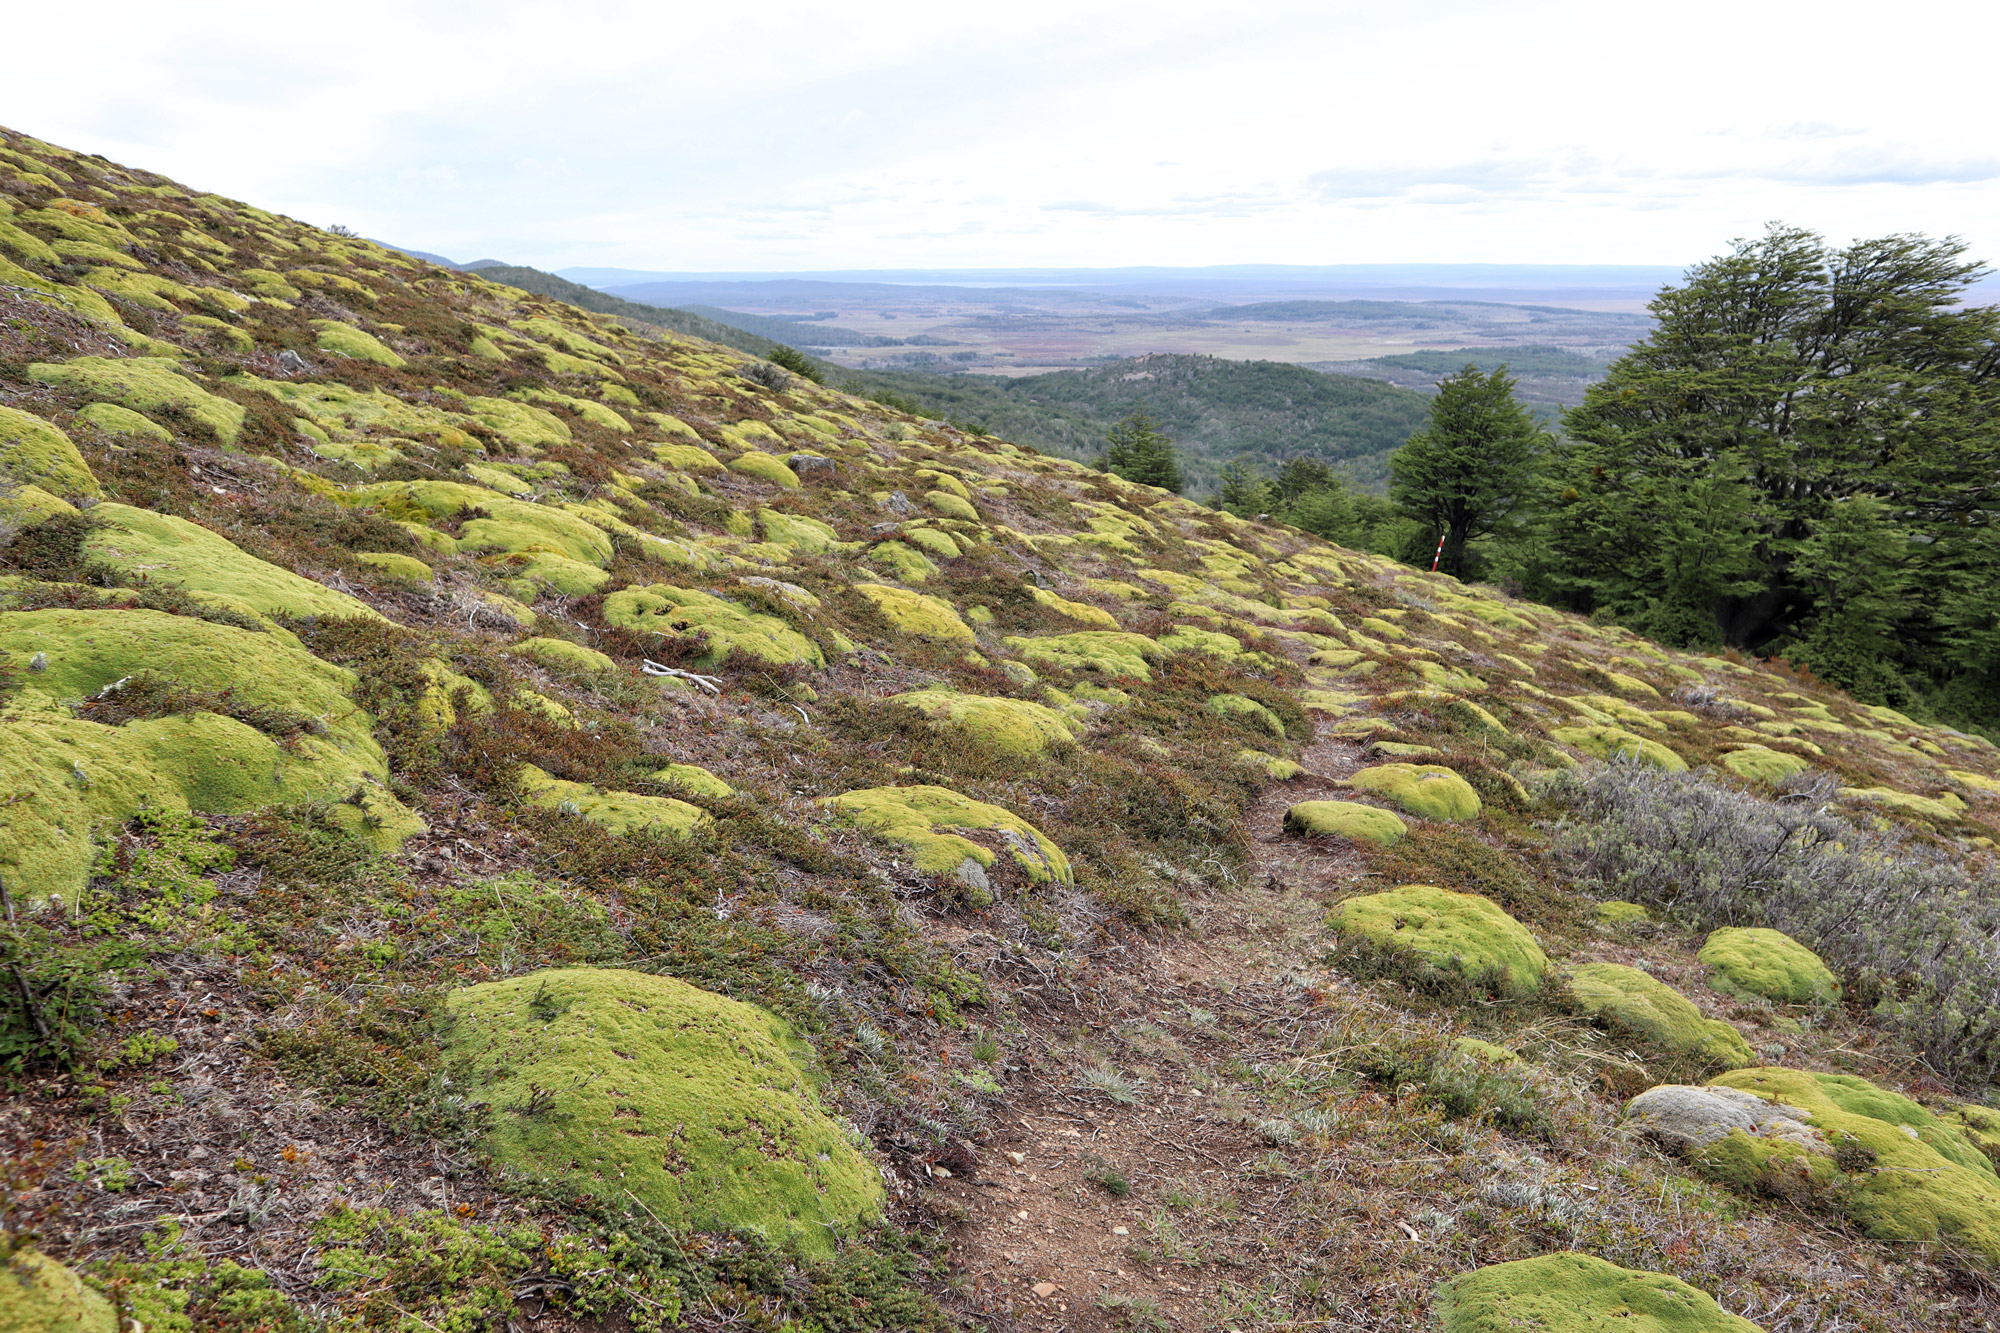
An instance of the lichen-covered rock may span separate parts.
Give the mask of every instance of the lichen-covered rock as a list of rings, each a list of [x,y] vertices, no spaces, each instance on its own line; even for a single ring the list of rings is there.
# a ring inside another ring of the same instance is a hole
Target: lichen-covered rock
[[[1074,671],[1089,671],[1140,680],[1151,680],[1150,663],[1164,657],[1168,651],[1158,642],[1139,634],[1121,631],[1083,631],[1067,635],[1005,638],[1005,643],[1030,661]]]
[[[1709,984],[1729,994],[1758,996],[1786,1003],[1801,1004],[1828,1003],[1838,998],[1839,988],[1836,979],[1815,952],[1775,929],[1724,927],[1711,933],[1700,950],[1699,961],[1714,970]]]
[[[86,1284],[70,1269],[25,1245],[0,1264],[0,1329],[12,1333],[119,1333],[119,1319],[111,1302]]]
[[[0,406],[0,478],[17,484],[36,486],[54,496],[97,497],[103,492],[79,451],[64,432],[38,417],[14,408]]]
[[[1426,885],[1407,885],[1389,891],[1347,899],[1335,909],[1328,924],[1343,943],[1394,956],[1415,967],[1421,980],[1432,973],[1513,999],[1539,991],[1548,968],[1548,958],[1526,928],[1489,899]]]
[[[556,779],[534,765],[524,765],[519,780],[520,789],[531,805],[579,816],[620,836],[641,829],[674,837],[686,837],[713,823],[713,817],[700,808],[681,800],[602,789],[588,784]]]
[[[86,393],[144,414],[171,411],[208,429],[224,444],[236,442],[247,410],[233,401],[210,393],[192,379],[180,374],[178,361],[160,357],[107,358],[84,355],[63,363],[38,363],[28,366],[28,379]]]
[[[903,588],[877,584],[860,584],[855,588],[899,633],[935,642],[969,646],[976,642],[976,635],[948,602]]]
[[[1408,825],[1393,812],[1354,802],[1320,800],[1297,803],[1287,809],[1283,824],[1290,831],[1318,835],[1336,836],[1390,847],[1408,836]]]
[[[1842,1212],[1872,1238],[1902,1241],[1943,1241],[1970,1252],[1987,1264],[2000,1264],[2000,1180],[1992,1163],[1960,1126],[1862,1078],[1778,1068],[1751,1068],[1718,1076],[1708,1088],[1655,1088],[1628,1103],[1625,1119],[1637,1130],[1683,1153],[1703,1173],[1744,1190],[1765,1190],[1815,1199]]]
[[[1735,776],[1750,781],[1776,784],[1811,768],[1810,760],[1754,743],[1733,749],[1719,757],[1718,763]]]
[[[1476,817],[1483,808],[1479,796],[1465,779],[1448,766],[1393,763],[1359,770],[1347,779],[1349,785],[1392,801],[1409,813],[1426,818],[1444,820],[1462,820]]]
[[[1073,883],[1072,873],[1064,852],[1029,822],[998,806],[976,801],[941,786],[917,785],[856,790],[821,800],[825,805],[875,837],[910,849],[916,868],[928,874],[951,875],[968,859],[985,870],[996,864],[996,854],[972,840],[944,830],[993,831],[1031,880]]]
[[[670,585],[652,585],[618,590],[604,597],[603,614],[607,624],[626,629],[649,630],[675,637],[692,635],[701,639],[706,651],[693,665],[712,669],[734,654],[773,664],[825,666],[824,656],[817,644],[776,617],[758,613],[706,592]]]
[[[1433,1307],[1445,1333],[1670,1333],[1763,1333],[1759,1326],[1724,1310],[1707,1294],[1669,1275],[1622,1268],[1583,1253],[1561,1252],[1484,1267],[1444,1283],[1437,1292]]]
[[[1691,1000],[1643,971],[1619,964],[1598,963],[1581,966],[1567,978],[1566,991],[1575,1008],[1615,1031],[1639,1037],[1661,1051],[1697,1061],[1705,1068],[1735,1069],[1755,1064],[1755,1056],[1745,1039],[1730,1024],[1705,1018]]]
[[[1614,726],[1591,725],[1556,728],[1549,733],[1553,739],[1599,759],[1638,762],[1674,772],[1687,771],[1686,760],[1663,743]]]
[[[281,616],[382,621],[383,617],[362,601],[250,555],[207,528],[181,518],[116,503],[102,503],[90,511],[97,524],[83,543],[88,558],[155,582],[179,587],[198,598],[262,617]]]
[[[564,968],[469,987],[448,996],[448,1052],[471,1069],[474,1087],[493,1110],[488,1147],[503,1166],[623,1210],[634,1197],[667,1225],[684,1230],[749,1230],[820,1257],[832,1253],[834,1235],[880,1213],[883,1195],[879,1173],[857,1149],[853,1136],[822,1107],[807,1069],[810,1052],[781,1018],[668,977],[617,969]]]
[[[1073,743],[1075,738],[1063,715],[1046,706],[1027,701],[956,693],[944,690],[922,690],[892,696],[890,702],[905,704],[924,712],[935,724],[966,737],[983,753],[996,758],[1031,759],[1057,744]]]

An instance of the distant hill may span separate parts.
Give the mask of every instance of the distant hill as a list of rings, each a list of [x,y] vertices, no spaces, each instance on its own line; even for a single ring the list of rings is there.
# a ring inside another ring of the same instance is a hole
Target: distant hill
[[[997,435],[1080,460],[1095,459],[1110,425],[1142,407],[1177,441],[1193,495],[1208,493],[1224,465],[1237,458],[1271,470],[1292,457],[1313,457],[1338,466],[1359,485],[1379,491],[1386,483],[1386,457],[1423,423],[1429,399],[1414,389],[1272,361],[1237,361],[1197,355],[1157,354],[1091,368],[1016,378],[975,375],[936,376],[917,372],[863,372],[851,377],[862,388],[889,388],[945,418],[979,424]]]
[[[808,319],[749,314],[704,304],[682,307],[688,311],[722,324],[788,345],[807,347],[890,347],[903,345],[903,340],[875,335],[864,334],[852,329]]]
[[[1520,346],[1516,347],[1469,347],[1447,350],[1429,350],[1362,360],[1312,363],[1314,368],[1328,373],[1377,379],[1402,387],[1428,391],[1439,380],[1470,365],[1489,371],[1504,365],[1516,380],[1516,397],[1536,408],[1543,417],[1552,420],[1561,408],[1579,405],[1588,386],[1604,375],[1611,358],[1554,346]]]

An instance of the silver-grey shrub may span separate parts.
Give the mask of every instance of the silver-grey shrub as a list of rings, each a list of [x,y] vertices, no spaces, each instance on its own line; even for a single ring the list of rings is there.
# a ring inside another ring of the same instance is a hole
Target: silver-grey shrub
[[[1941,1074],[1964,1083],[1991,1084],[2000,1073],[2000,882],[1894,829],[1861,828],[1834,811],[1832,781],[1799,782],[1773,799],[1733,790],[1700,773],[1670,773],[1629,763],[1616,763],[1572,774],[1563,781],[1572,807],[1560,826],[1558,843],[1578,879],[1610,896],[1642,902],[1700,926],[1755,925],[1778,928],[1816,951],[1849,987],[1851,997],[1876,1001],[1876,1013]]]

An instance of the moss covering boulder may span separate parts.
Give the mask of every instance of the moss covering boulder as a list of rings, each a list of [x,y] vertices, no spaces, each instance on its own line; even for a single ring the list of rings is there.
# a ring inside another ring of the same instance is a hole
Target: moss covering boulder
[[[149,806],[224,815],[318,799],[340,803],[333,816],[386,851],[423,826],[383,788],[387,764],[372,734],[373,718],[353,704],[354,673],[321,661],[274,634],[150,611],[49,609],[0,615],[0,659],[17,666],[17,690],[0,716],[0,790],[20,796],[0,807],[0,876],[29,901],[82,888],[95,855],[95,841]],[[131,706],[135,715],[118,726],[79,717],[71,709],[93,699],[117,706],[120,694],[161,702]]]
[[[1787,935],[1774,929],[1725,927],[1710,933],[1698,955],[1700,962],[1712,969],[1709,985],[1732,995],[1755,996],[1792,1004],[1827,1004],[1839,998],[1839,987],[1835,977],[1816,954]]]
[[[678,838],[685,838],[713,823],[713,817],[698,807],[674,798],[639,795],[555,778],[534,765],[524,765],[517,784],[531,805],[579,816],[620,836],[640,829]]]
[[[808,1073],[810,1051],[785,1022],[769,1012],[666,977],[618,969],[565,968],[467,987],[449,995],[447,1054],[469,1067],[474,1086],[493,1112],[488,1147],[501,1165],[538,1181],[588,1195],[622,1212],[635,1200],[675,1230],[751,1231],[817,1256],[831,1255],[835,1235],[881,1213],[884,1195],[879,1173],[857,1148],[854,1135],[824,1108]]]
[[[1343,944],[1392,958],[1416,971],[1418,980],[1448,980],[1509,998],[1521,998],[1540,990],[1549,966],[1546,955],[1528,930],[1491,900],[1427,885],[1407,885],[1389,891],[1347,899],[1334,910],[1328,924]]]
[[[694,636],[701,640],[705,651],[692,665],[712,669],[734,655],[774,665],[825,666],[824,656],[817,644],[776,617],[759,613],[709,593],[671,585],[650,585],[619,590],[604,597],[602,613],[607,624],[620,628],[656,632],[671,637]]]
[[[1030,637],[1009,636],[1003,642],[1032,662],[1073,671],[1088,671],[1138,680],[1151,680],[1151,663],[1164,657],[1168,651],[1151,638],[1130,631],[1080,631],[1065,635]]]
[[[18,409],[0,406],[0,478],[21,485],[32,485],[58,497],[97,497],[103,492],[79,451],[65,433],[50,423]]]
[[[80,392],[153,417],[169,412],[205,428],[224,444],[234,443],[240,433],[247,409],[232,401],[210,393],[194,380],[181,374],[179,361],[161,357],[105,358],[85,355],[63,363],[38,363],[28,366],[28,379]]]
[[[181,588],[198,599],[261,617],[317,617],[381,621],[385,618],[362,601],[253,556],[212,531],[188,520],[118,503],[100,503],[90,511],[96,525],[83,543],[86,558],[152,581]]]
[[[1445,1333],[1699,1333],[1763,1333],[1759,1326],[1722,1309],[1711,1296],[1670,1275],[1623,1268],[1582,1253],[1561,1252],[1479,1268],[1443,1284],[1435,1295],[1434,1310]]]
[[[1408,825],[1393,812],[1354,802],[1320,800],[1295,803],[1285,812],[1284,825],[1287,830],[1307,834],[1340,837],[1387,847],[1402,841],[1408,834]]]
[[[111,1301],[84,1283],[71,1269],[24,1245],[0,1264],[0,1329],[12,1333],[119,1333],[120,1322]]]
[[[966,737],[984,756],[1020,760],[1033,759],[1055,745],[1073,743],[1076,739],[1063,715],[1050,708],[1028,701],[956,693],[945,690],[922,690],[892,696],[890,701],[918,709],[940,727]]]
[[[997,839],[1031,880],[1073,883],[1071,868],[1063,851],[1029,822],[1001,807],[973,800],[947,788],[929,785],[854,790],[819,802],[872,836],[908,849],[918,870],[933,875],[957,875],[972,883],[983,879],[983,872],[997,864],[995,852],[948,829],[997,833]],[[975,876],[964,864],[969,861],[981,872]]]
[[[1754,1064],[1757,1059],[1745,1039],[1730,1024],[1705,1018],[1693,1003],[1677,991],[1639,969],[1617,964],[1595,963],[1577,968],[1566,980],[1566,995],[1577,1009],[1615,1032],[1640,1038],[1662,1052],[1698,1062],[1704,1069],[1737,1069]]]
[[[976,634],[959,616],[950,603],[904,588],[878,584],[858,584],[854,590],[873,605],[875,610],[901,634],[934,642],[970,646],[976,642]]]
[[[1601,760],[1619,760],[1642,763],[1671,772],[1687,771],[1687,763],[1680,755],[1660,742],[1608,724],[1556,728],[1549,733],[1553,739]]]
[[[1750,1068],[1719,1076],[1707,1088],[1654,1088],[1629,1102],[1624,1118],[1635,1130],[1683,1153],[1702,1173],[1741,1189],[1810,1198],[1841,1212],[1871,1237],[1889,1241],[1942,1242],[1970,1252],[1985,1264],[2000,1264],[2000,1180],[1992,1163],[1959,1126],[1863,1078],[1779,1068]]]
[[[1425,818],[1444,820],[1462,820],[1476,817],[1483,808],[1479,796],[1465,779],[1448,766],[1392,763],[1359,770],[1347,779],[1348,785],[1392,801],[1407,812]]]

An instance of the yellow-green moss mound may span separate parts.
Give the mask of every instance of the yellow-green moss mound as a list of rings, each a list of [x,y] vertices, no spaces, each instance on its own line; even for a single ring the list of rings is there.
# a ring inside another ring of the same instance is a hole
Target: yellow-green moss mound
[[[1709,1295],[1669,1275],[1626,1269],[1588,1255],[1565,1251],[1481,1268],[1441,1285],[1433,1307],[1445,1333],[1650,1333],[1763,1333],[1758,1326],[1721,1308]]]
[[[384,617],[359,600],[250,555],[217,534],[191,521],[123,504],[105,503],[91,509],[91,517],[100,524],[85,540],[87,557],[152,581],[179,587],[201,599],[256,615],[380,620]]]
[[[1141,680],[1151,680],[1150,663],[1166,656],[1167,650],[1154,640],[1135,633],[1116,631],[1084,631],[1066,635],[1006,638],[1005,643],[1030,661],[1074,671],[1088,671]]]
[[[1031,824],[1003,808],[971,799],[941,786],[920,785],[856,790],[821,801],[879,839],[909,848],[917,869],[930,874],[959,874],[968,859],[984,872],[998,860],[991,850],[967,838],[943,830],[993,831],[1032,880],[1072,883],[1072,871],[1062,850]],[[964,878],[978,879],[965,870]]]
[[[41,610],[0,615],[0,655],[19,673],[17,693],[0,719],[0,789],[20,796],[0,807],[0,874],[30,900],[81,889],[94,855],[94,838],[116,828],[146,806],[224,814],[321,799],[344,803],[334,816],[386,851],[423,826],[382,788],[387,764],[371,733],[374,720],[348,698],[356,678],[273,635],[151,611]],[[70,706],[127,688],[136,679],[178,687],[189,698],[170,716],[142,716],[118,726],[78,718]],[[276,736],[238,719],[261,722]]]
[[[768,1012],[665,977],[623,970],[573,967],[468,987],[449,996],[449,1054],[470,1064],[478,1094],[494,1108],[489,1147],[504,1165],[625,1210],[636,1200],[674,1228],[755,1231],[818,1256],[832,1252],[831,1234],[881,1212],[881,1177],[819,1101],[804,1068],[808,1051],[784,1022]]]
[[[1839,986],[1832,973],[1815,953],[1783,933],[1772,929],[1727,927],[1711,932],[1697,957],[1714,971],[1709,984],[1727,993],[1758,996],[1786,1003],[1803,1004],[1831,1002],[1839,997]]]
[[[1576,1008],[1615,1031],[1636,1036],[1664,1052],[1698,1061],[1705,1068],[1735,1069],[1755,1064],[1755,1056],[1745,1039],[1728,1023],[1704,1018],[1694,1003],[1661,981],[1637,969],[1617,964],[1597,963],[1578,968],[1567,980],[1567,991]]]
[[[671,637],[692,635],[701,639],[706,650],[694,665],[714,668],[733,654],[768,663],[822,667],[826,664],[819,646],[778,618],[752,611],[709,593],[670,585],[651,585],[612,592],[604,599],[603,614],[608,624],[626,629],[654,631]]]
[[[18,409],[0,406],[0,478],[24,485],[34,485],[56,496],[97,496],[102,493],[98,483],[69,437],[51,424]]]
[[[74,1272],[37,1251],[26,1247],[17,1250],[0,1268],[0,1329],[10,1333],[118,1333],[119,1323],[114,1307],[105,1297],[84,1284]]]
[[[1629,1103],[1626,1117],[1641,1131],[1681,1151],[1706,1174],[1745,1190],[1808,1196],[1841,1211],[1870,1236],[1882,1240],[1944,1242],[1969,1252],[1988,1265],[2000,1265],[2000,1181],[1992,1164],[1961,1128],[1903,1097],[1857,1077],[1777,1068],[1750,1068],[1720,1076],[1706,1089],[1668,1087],[1652,1089]]]
[[[318,348],[346,358],[363,360],[397,369],[406,364],[405,359],[370,334],[349,324],[329,319],[312,320],[317,333],[316,344]]]
[[[616,662],[607,655],[596,650],[564,640],[547,637],[532,637],[510,645],[506,651],[520,655],[551,669],[590,672],[616,670]]]
[[[981,752],[998,758],[1030,759],[1058,744],[1073,743],[1075,738],[1062,715],[1050,708],[1027,701],[955,693],[942,690],[923,690],[892,696],[891,700],[923,711],[936,724],[967,737]]]
[[[28,366],[28,379],[83,392],[155,418],[167,412],[205,427],[224,443],[235,443],[247,413],[243,406],[211,393],[179,372],[179,362],[158,356],[119,359],[85,356],[61,363],[39,363]]]
[[[775,484],[786,490],[797,490],[801,484],[797,475],[789,466],[776,456],[757,450],[747,450],[727,463],[728,469],[743,475]]]
[[[1591,725],[1557,728],[1550,733],[1553,739],[1602,760],[1620,760],[1641,762],[1668,771],[1678,772],[1687,770],[1686,761],[1677,753],[1662,743],[1614,726]]]
[[[1393,812],[1353,802],[1323,800],[1296,803],[1287,810],[1283,823],[1288,830],[1309,834],[1335,836],[1389,847],[1399,842],[1408,835],[1408,825]]]
[[[1391,800],[1407,812],[1426,818],[1445,820],[1462,820],[1476,817],[1482,808],[1479,796],[1465,779],[1453,770],[1444,766],[1395,763],[1367,768],[1354,773],[1348,780],[1349,785]]]
[[[1207,701],[1208,708],[1219,715],[1241,721],[1275,738],[1283,739],[1286,735],[1283,723],[1273,711],[1261,703],[1240,694],[1228,693],[1211,696]]]
[[[651,781],[666,787],[713,799],[727,799],[737,794],[727,783],[708,770],[697,765],[673,763],[653,773]]]
[[[1720,756],[1717,762],[1730,773],[1747,781],[1777,783],[1811,768],[1811,761],[1799,756],[1753,744],[1734,749]]]
[[[621,836],[638,828],[675,837],[686,837],[714,821],[707,812],[682,800],[601,789],[588,784],[556,779],[534,765],[524,765],[518,784],[533,805],[580,816]]]
[[[1406,885],[1390,891],[1348,899],[1334,910],[1329,924],[1343,944],[1394,957],[1416,969],[1420,980],[1448,978],[1513,999],[1539,991],[1548,968],[1548,959],[1530,932],[1491,900],[1427,885]]]
[[[900,633],[935,642],[971,646],[976,640],[975,634],[948,602],[904,588],[877,584],[859,584],[854,590],[872,603],[876,611]]]

